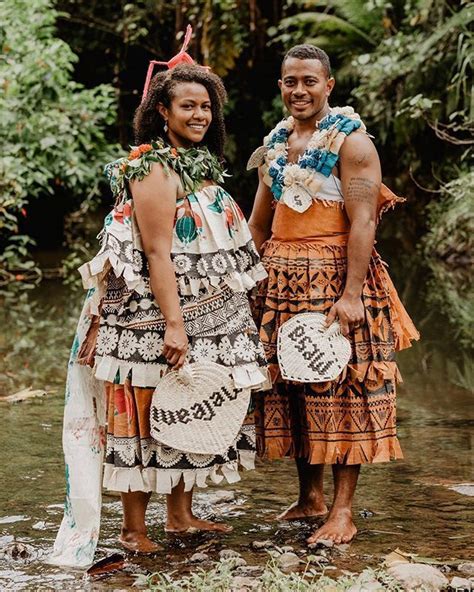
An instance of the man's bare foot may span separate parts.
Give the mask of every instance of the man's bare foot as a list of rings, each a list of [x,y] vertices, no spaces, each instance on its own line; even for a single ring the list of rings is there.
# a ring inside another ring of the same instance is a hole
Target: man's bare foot
[[[284,512],[277,516],[277,520],[284,520],[289,521],[294,520],[298,520],[315,517],[320,517],[326,515],[328,511],[328,509],[323,500],[319,502],[309,501],[305,503],[297,501],[288,507]]]
[[[193,515],[188,517],[181,517],[180,519],[174,520],[169,517],[166,524],[165,532],[170,533],[180,533],[184,534],[189,533],[189,534],[201,531],[209,531],[227,533],[231,532],[233,528],[226,524],[199,519]]]
[[[123,547],[129,551],[137,553],[148,554],[155,553],[163,549],[162,547],[150,539],[146,534],[129,531],[126,531],[122,529],[122,531],[119,540]]]
[[[352,512],[349,510],[343,509],[345,510],[331,510],[331,511],[324,525],[315,531],[312,536],[307,539],[308,544],[316,543],[320,540],[331,540],[336,544],[349,543],[354,537],[357,532],[357,529],[352,518]]]

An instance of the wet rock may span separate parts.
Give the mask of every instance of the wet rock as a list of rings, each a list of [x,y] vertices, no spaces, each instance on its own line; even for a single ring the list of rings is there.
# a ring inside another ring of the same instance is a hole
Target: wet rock
[[[452,589],[461,591],[465,590],[469,591],[469,590],[473,589],[473,585],[472,585],[470,580],[466,578],[456,577],[451,578],[450,586]]]
[[[236,558],[240,557],[240,553],[234,550],[230,549],[222,549],[219,553],[219,558],[222,560],[228,560],[226,559]]]
[[[6,559],[23,560],[31,558],[33,556],[34,550],[32,546],[19,542],[13,541],[3,547],[0,551],[0,557]]]
[[[329,563],[329,559],[324,555],[318,554],[320,555],[308,555],[307,560],[311,563],[323,564],[327,564]]]
[[[236,576],[249,577],[255,578],[260,576],[264,572],[264,568],[260,566],[252,566],[247,565],[245,566],[240,566],[235,569],[234,573]]]
[[[367,518],[374,516],[374,513],[371,511],[367,509],[361,509],[363,510],[359,511],[359,516],[366,519]]]
[[[235,501],[236,497],[235,493],[231,491],[215,491],[213,498],[214,496],[213,502],[216,504],[225,503],[229,503],[233,501]]]
[[[251,543],[251,547],[256,550],[266,549],[272,547],[273,545],[272,541],[268,540],[264,540],[266,541],[254,541]]]
[[[299,565],[300,561],[299,557],[294,553],[290,552],[286,552],[278,556],[277,562],[279,566],[283,569],[288,569],[293,568]]]
[[[383,592],[387,589],[371,574],[361,573],[357,578],[353,585],[345,592]]]
[[[459,565],[458,566],[458,570],[461,572],[471,576],[471,575],[474,576],[474,562],[465,562]]]
[[[257,588],[259,584],[258,580],[250,577],[239,576],[235,576],[232,580],[231,585],[231,592],[245,592],[248,590],[253,590]]]
[[[447,487],[450,489],[454,491],[463,495],[470,496],[470,497],[474,496],[474,483],[464,483],[460,484],[454,485]]]
[[[311,549],[324,548],[330,548],[334,547],[334,541],[327,539],[321,539],[315,543],[312,543],[307,546]]]
[[[30,519],[26,516],[22,515],[14,515],[10,516],[7,516],[0,518],[0,523],[1,525],[6,524],[17,523],[15,522],[26,521]]]
[[[192,555],[189,560],[192,563],[198,563],[207,561],[211,558],[206,553],[198,552]]]
[[[291,546],[288,545],[286,546],[281,547],[281,551],[284,553],[290,553],[294,551],[294,548]]]
[[[415,590],[419,588],[427,592],[437,591],[448,584],[448,580],[440,570],[432,566],[424,564],[408,563],[403,563],[393,566],[388,569],[388,573],[400,582],[408,590]]]
[[[247,564],[246,560],[241,557],[235,557],[230,560],[231,562],[231,568],[234,570],[245,567]]]

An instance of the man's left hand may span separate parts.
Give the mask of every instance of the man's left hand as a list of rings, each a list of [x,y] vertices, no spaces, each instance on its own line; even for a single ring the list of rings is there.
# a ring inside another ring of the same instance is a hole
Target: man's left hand
[[[340,324],[342,334],[346,336],[364,322],[365,318],[365,311],[361,297],[354,297],[343,295],[331,308],[327,317],[326,323],[326,327],[329,327],[334,321],[337,318]]]

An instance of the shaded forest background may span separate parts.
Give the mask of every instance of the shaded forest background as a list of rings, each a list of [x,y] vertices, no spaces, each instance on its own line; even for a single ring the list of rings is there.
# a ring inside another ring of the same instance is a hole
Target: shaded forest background
[[[71,283],[76,268],[97,248],[93,239],[103,213],[112,203],[101,172],[104,163],[119,156],[133,141],[130,123],[138,105],[149,59],[170,59],[180,47],[184,29],[189,22],[195,31],[189,51],[199,63],[208,65],[224,78],[230,100],[227,108],[229,189],[248,213],[256,187],[255,175],[244,171],[247,158],[283,114],[277,86],[281,57],[291,45],[307,41],[323,47],[331,56],[337,84],[331,100],[334,105],[351,104],[361,114],[381,154],[385,182],[408,200],[406,205],[385,218],[379,234],[382,250],[421,324],[438,315],[464,351],[472,348],[473,297],[469,274],[472,257],[474,177],[471,167],[474,105],[472,82],[474,4],[451,0],[188,0],[173,2],[146,0],[130,3],[123,0],[2,0],[0,80],[0,133],[3,147],[0,157],[0,285],[5,304],[13,291],[34,286],[42,277],[59,273]],[[50,253],[57,253],[53,266]]]

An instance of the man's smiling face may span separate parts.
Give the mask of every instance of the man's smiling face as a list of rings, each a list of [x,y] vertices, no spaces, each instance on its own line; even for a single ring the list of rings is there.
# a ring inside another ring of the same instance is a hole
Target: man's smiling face
[[[319,59],[302,59],[291,57],[285,60],[282,67],[282,78],[279,83],[283,101],[292,116],[298,120],[303,121],[314,118],[316,120],[324,116],[327,109],[327,100],[334,86],[334,79],[329,77],[328,73]]]

